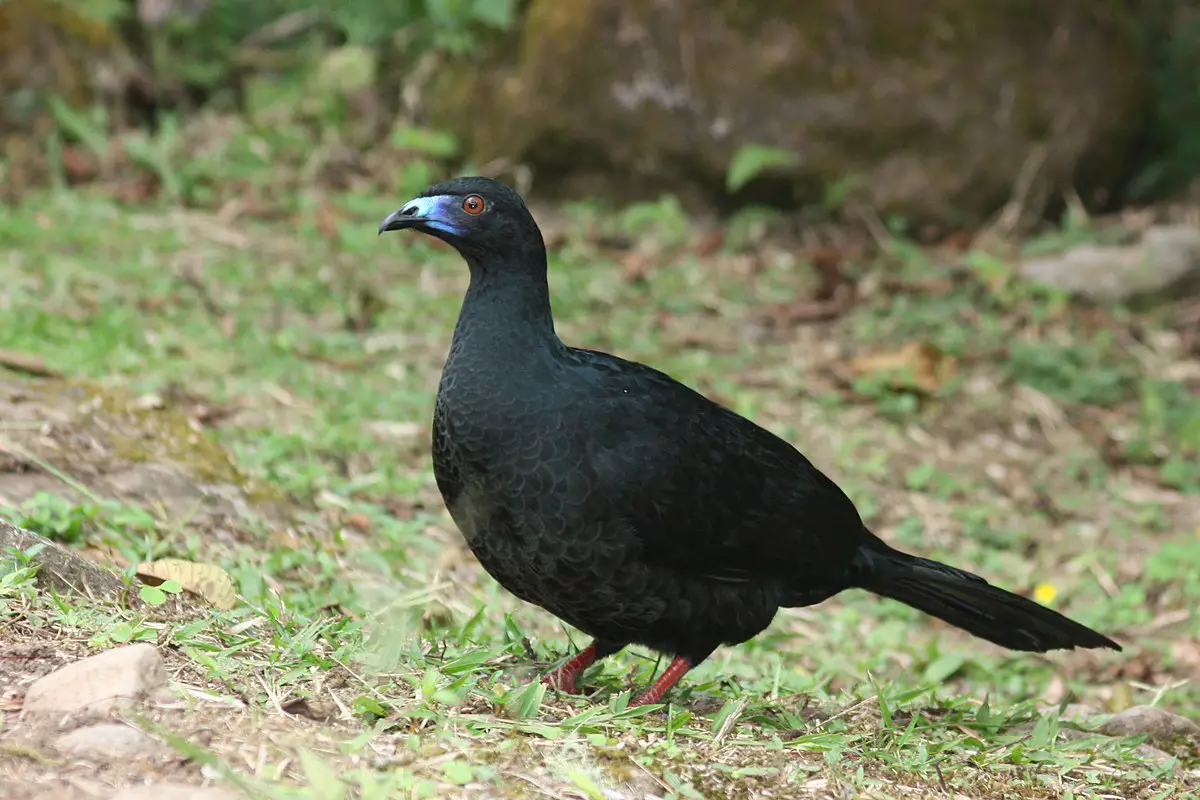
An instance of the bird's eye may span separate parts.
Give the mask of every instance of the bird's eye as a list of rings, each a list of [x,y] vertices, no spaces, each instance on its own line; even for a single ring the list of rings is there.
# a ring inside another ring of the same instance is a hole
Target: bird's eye
[[[479,195],[471,195],[463,200],[462,207],[465,212],[471,215],[478,215],[485,209],[485,201]]]

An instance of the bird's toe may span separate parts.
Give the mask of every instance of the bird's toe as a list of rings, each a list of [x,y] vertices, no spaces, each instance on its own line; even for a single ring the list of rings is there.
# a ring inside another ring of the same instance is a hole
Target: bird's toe
[[[577,675],[573,672],[563,668],[559,668],[546,673],[541,678],[541,682],[550,689],[572,694],[577,694],[581,693],[576,681]]]

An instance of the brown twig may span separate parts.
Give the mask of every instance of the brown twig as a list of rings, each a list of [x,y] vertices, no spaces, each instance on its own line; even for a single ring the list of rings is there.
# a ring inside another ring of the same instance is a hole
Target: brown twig
[[[40,358],[25,354],[10,351],[0,350],[0,366],[16,372],[39,377],[59,378],[63,377],[63,373],[50,367]]]
[[[1010,199],[1002,209],[994,221],[983,230],[975,239],[974,245],[976,249],[985,249],[985,244],[1007,238],[1015,232],[1030,212],[1033,190],[1037,179],[1041,173],[1049,152],[1045,145],[1038,145],[1031,150],[1022,165],[1015,179]]]

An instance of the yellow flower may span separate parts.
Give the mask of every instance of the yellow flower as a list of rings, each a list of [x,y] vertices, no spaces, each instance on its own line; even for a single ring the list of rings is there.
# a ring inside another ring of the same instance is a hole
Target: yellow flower
[[[1035,599],[1040,603],[1046,605],[1051,604],[1057,595],[1057,589],[1052,585],[1048,583],[1040,583],[1035,586],[1033,594]]]

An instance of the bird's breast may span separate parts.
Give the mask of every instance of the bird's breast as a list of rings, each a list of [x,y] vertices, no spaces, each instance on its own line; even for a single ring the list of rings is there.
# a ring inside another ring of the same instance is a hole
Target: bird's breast
[[[549,412],[539,413],[539,404],[526,396],[498,392],[489,396],[461,385],[448,385],[439,392],[433,419],[433,461],[435,476],[447,504],[464,525],[478,526],[480,520],[496,513],[524,489],[530,472],[540,471],[544,466],[541,462],[547,439],[546,421],[555,416]]]

